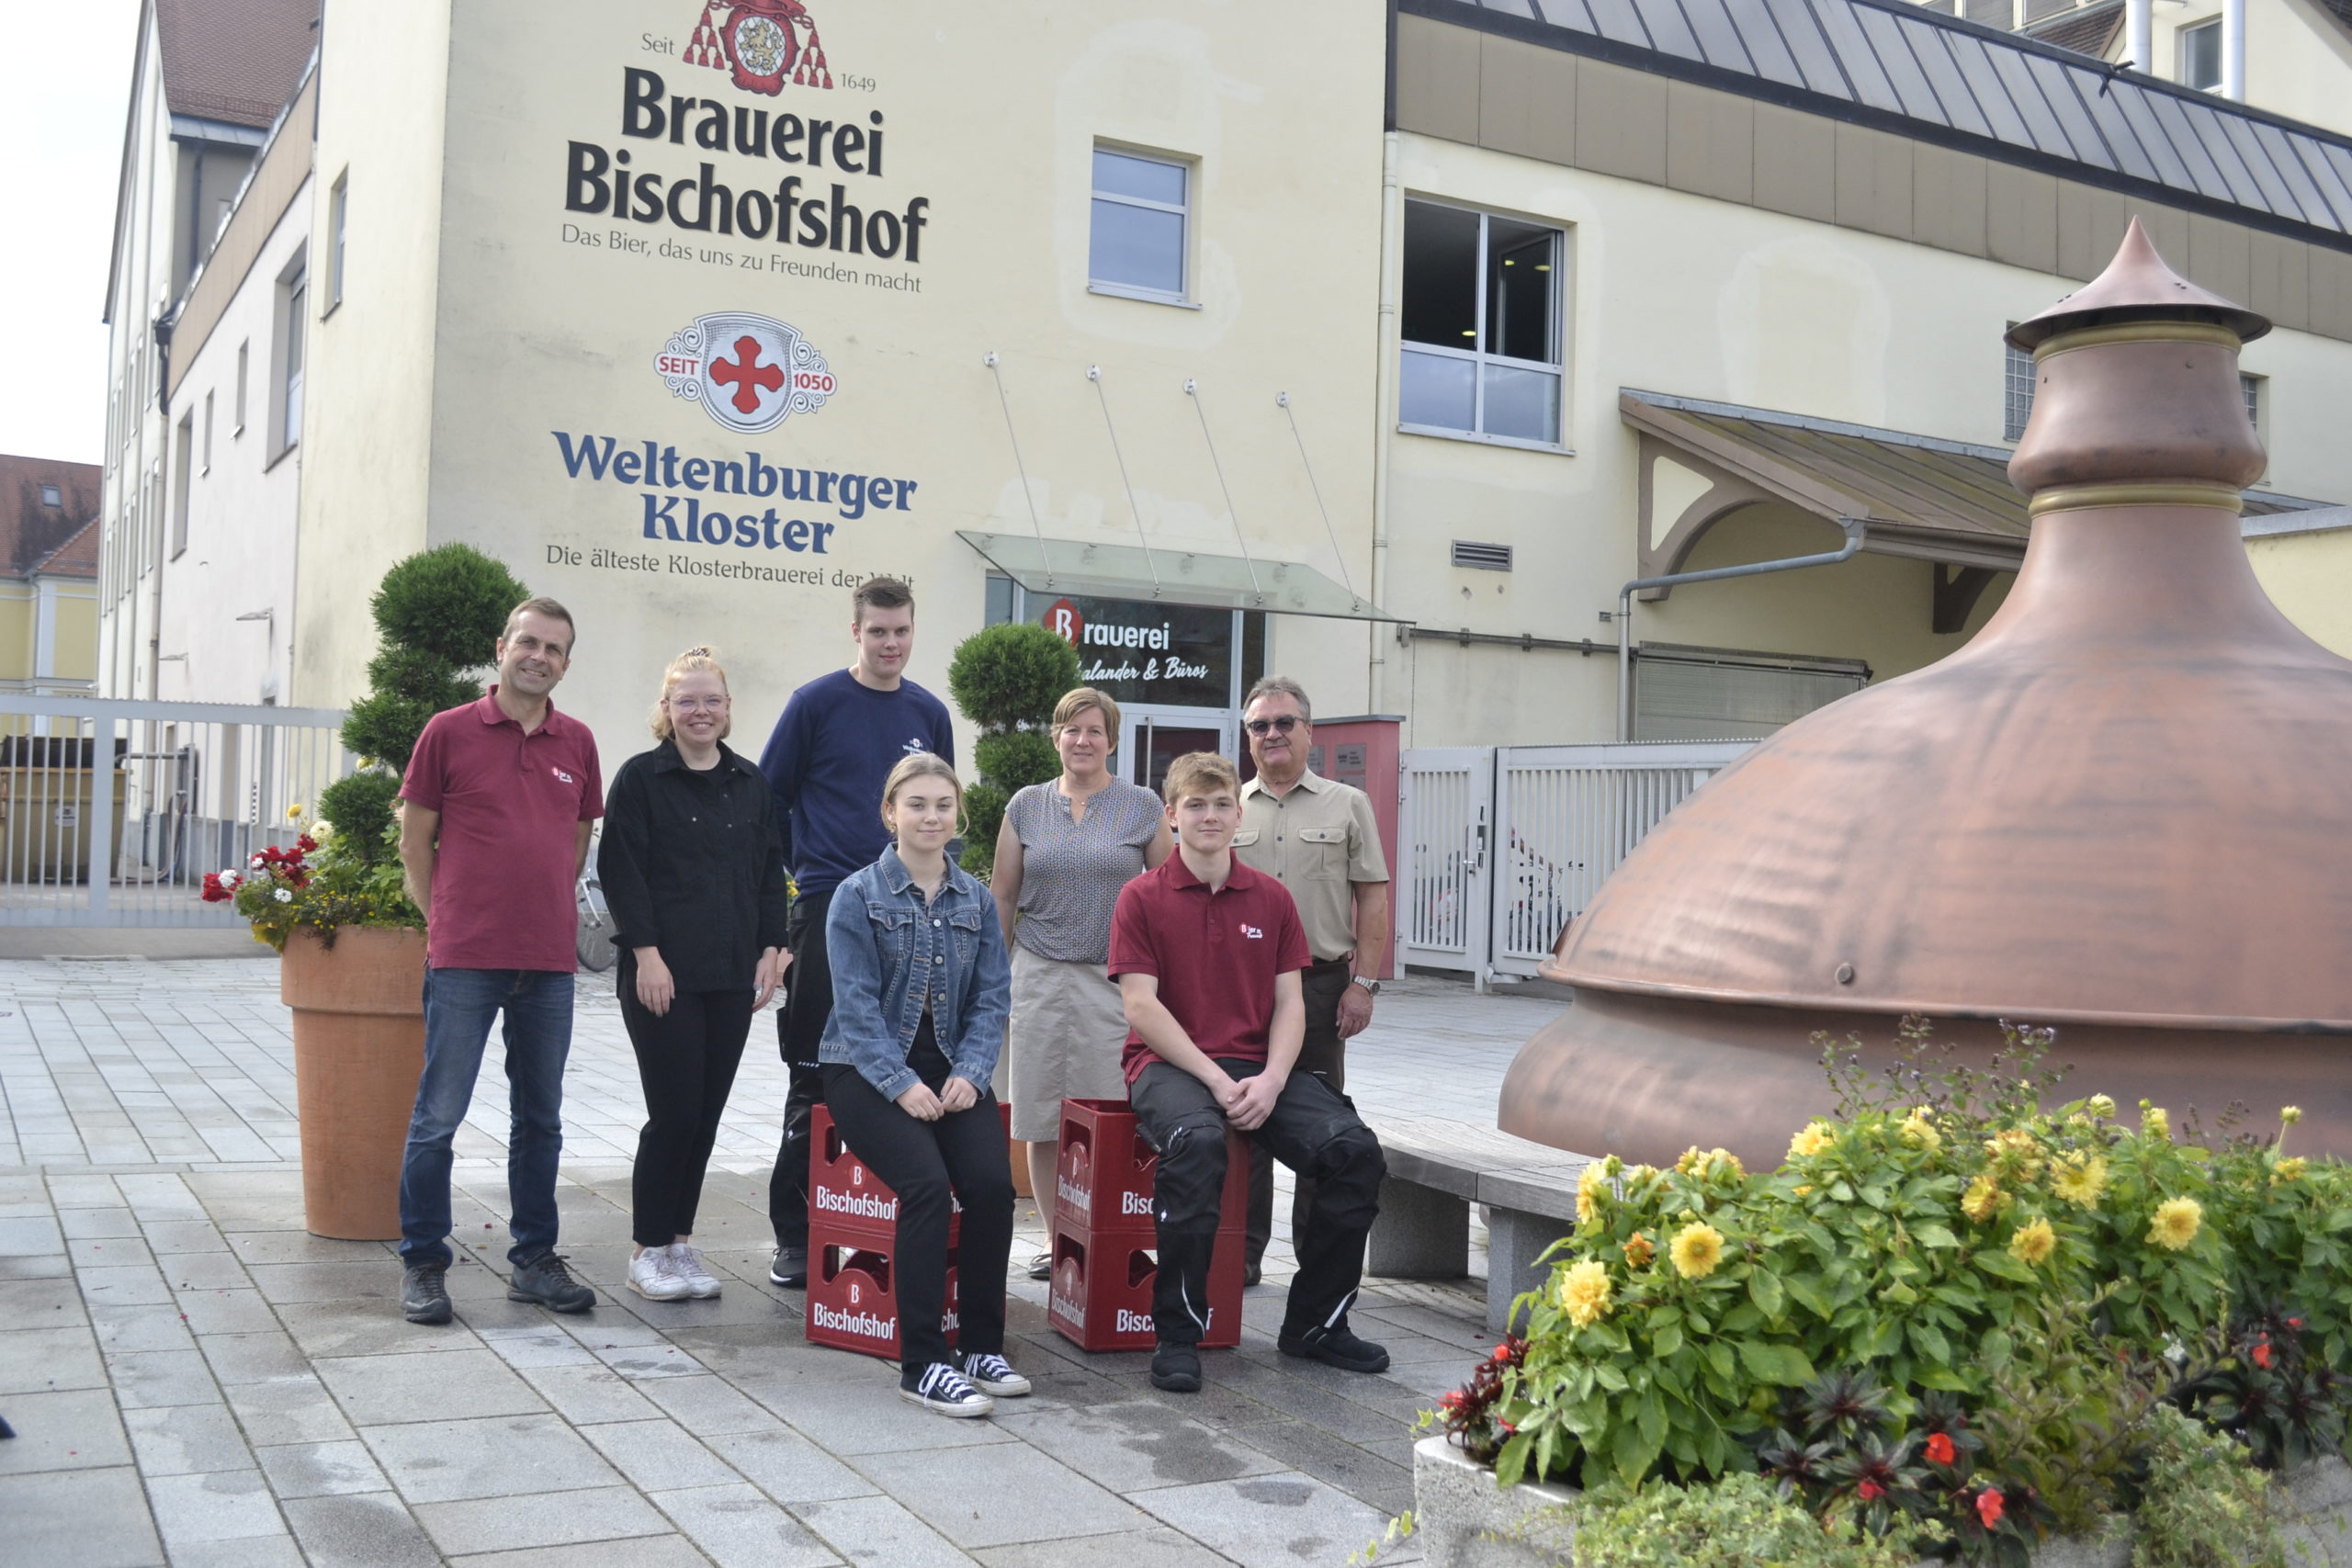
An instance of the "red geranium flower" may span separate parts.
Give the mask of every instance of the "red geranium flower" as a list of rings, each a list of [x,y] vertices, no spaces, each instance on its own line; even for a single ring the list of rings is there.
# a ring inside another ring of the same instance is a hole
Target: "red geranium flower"
[[[1858,1494],[1864,1501],[1875,1501],[1886,1495],[1886,1488],[1875,1480],[1865,1477],[1860,1481],[1857,1489]]]
[[[1956,1460],[1956,1449],[1948,1434],[1939,1432],[1929,1436],[1924,1449],[1925,1457],[1934,1463],[1950,1466]]]
[[[2265,1339],[2257,1342],[2252,1347],[2251,1355],[2256,1365],[2266,1370],[2269,1369],[2273,1364],[2274,1355],[2268,1341]]]
[[[1987,1487],[1976,1497],[1974,1506],[1984,1526],[1988,1531],[1998,1523],[2004,1514],[2004,1502],[2002,1493],[1996,1487]]]

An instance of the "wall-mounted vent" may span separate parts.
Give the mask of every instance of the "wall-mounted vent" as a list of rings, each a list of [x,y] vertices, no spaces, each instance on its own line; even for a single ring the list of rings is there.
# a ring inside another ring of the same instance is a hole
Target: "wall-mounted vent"
[[[1452,563],[1455,568],[1503,571],[1512,570],[1513,548],[1506,545],[1457,540],[1452,543]]]

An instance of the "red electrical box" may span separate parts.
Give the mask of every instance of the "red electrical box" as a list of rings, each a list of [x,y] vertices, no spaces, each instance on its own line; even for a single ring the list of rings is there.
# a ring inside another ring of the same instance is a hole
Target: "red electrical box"
[[[894,1288],[893,1259],[888,1240],[873,1246],[853,1241],[839,1241],[812,1247],[804,1336],[808,1343],[840,1348],[896,1361],[901,1358],[902,1339]],[[944,1325],[950,1348],[956,1343],[959,1325],[956,1270],[951,1258],[947,1273]]]
[[[1048,1325],[1090,1352],[1153,1349],[1157,1342],[1152,1306],[1158,1257],[1148,1232],[1090,1233],[1057,1215],[1053,1241],[1053,1268],[1047,1308]],[[1203,1348],[1233,1348],[1239,1343],[1246,1238],[1238,1226],[1216,1234],[1209,1275]]]
[[[1142,1134],[1136,1118],[1125,1100],[1066,1099],[1063,1102],[1053,1216],[1078,1231],[1151,1233],[1155,1227],[1153,1199],[1158,1153]],[[1250,1158],[1247,1142],[1238,1134],[1227,1133],[1227,1170],[1219,1210],[1219,1229],[1241,1229],[1246,1220]]]

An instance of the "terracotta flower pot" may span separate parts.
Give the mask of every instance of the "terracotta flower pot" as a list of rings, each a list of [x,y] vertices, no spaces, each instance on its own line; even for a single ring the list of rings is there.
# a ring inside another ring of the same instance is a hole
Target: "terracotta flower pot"
[[[401,1235],[398,1191],[403,1145],[424,1063],[423,987],[426,945],[422,931],[349,927],[340,930],[331,950],[313,932],[299,931],[286,943],[281,970],[281,997],[292,1013],[307,1230],[338,1239],[396,1240]]]

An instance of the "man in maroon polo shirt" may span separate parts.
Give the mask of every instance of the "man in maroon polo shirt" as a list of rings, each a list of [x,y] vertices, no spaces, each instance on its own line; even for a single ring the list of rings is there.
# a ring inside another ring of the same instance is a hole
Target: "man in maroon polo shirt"
[[[593,822],[604,810],[595,742],[586,727],[555,711],[548,695],[566,672],[575,634],[569,613],[552,599],[534,598],[514,608],[494,650],[499,680],[480,701],[436,714],[424,728],[402,781],[400,849],[409,891],[426,919],[425,1059],[405,1150],[400,1190],[404,1316],[420,1324],[449,1322],[452,1139],[470,1103],[493,1017],[503,1013],[506,1074],[511,1084],[509,1297],[566,1312],[585,1311],[595,1300],[554,1251],[559,1220],[554,1191],[561,1144],[562,1080],[571,1032],[576,922],[575,891]]]
[[[1348,1325],[1385,1165],[1378,1142],[1342,1096],[1313,1074],[1294,1074],[1306,1027],[1300,975],[1311,957],[1292,896],[1279,882],[1237,863],[1229,846],[1241,815],[1236,770],[1223,757],[1193,752],[1171,763],[1162,788],[1179,853],[1125,885],[1115,906],[1109,959],[1131,1028],[1123,1060],[1140,1128],[1159,1153],[1154,1198],[1159,1258],[1153,1302],[1157,1341],[1150,1380],[1164,1391],[1199,1390],[1207,1281],[1224,1182],[1227,1125],[1263,1144],[1279,1161],[1317,1182],[1305,1229],[1294,1238],[1298,1262],[1277,1344],[1282,1352],[1352,1371],[1379,1373],[1390,1364],[1386,1351],[1356,1337]]]

